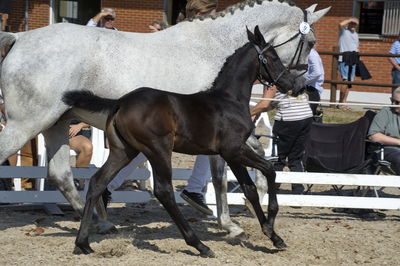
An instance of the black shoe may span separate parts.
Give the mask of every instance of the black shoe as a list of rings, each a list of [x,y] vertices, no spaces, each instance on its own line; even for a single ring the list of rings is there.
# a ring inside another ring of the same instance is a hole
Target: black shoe
[[[191,206],[203,213],[207,215],[213,215],[213,211],[205,204],[203,195],[201,193],[189,192],[185,190],[183,190],[180,195],[182,199],[183,199],[188,202]]]
[[[111,195],[112,193],[106,188],[102,195],[103,205],[104,203],[105,210],[107,210],[107,207],[112,198]]]
[[[304,186],[301,184],[292,184],[292,194],[303,194],[304,190]]]

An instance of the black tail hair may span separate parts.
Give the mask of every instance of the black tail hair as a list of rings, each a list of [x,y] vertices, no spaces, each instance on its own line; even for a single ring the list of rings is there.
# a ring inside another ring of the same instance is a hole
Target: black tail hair
[[[93,93],[87,90],[80,91],[76,90],[74,91],[69,91],[64,94],[62,99],[64,103],[70,106],[84,109],[93,112],[103,112],[110,113],[118,108],[119,104],[119,99],[113,100],[115,99],[102,98],[93,94]]]

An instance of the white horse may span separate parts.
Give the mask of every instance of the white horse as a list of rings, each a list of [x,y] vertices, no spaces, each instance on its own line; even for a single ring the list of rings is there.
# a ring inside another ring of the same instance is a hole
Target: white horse
[[[163,31],[151,34],[132,33],[68,24],[57,24],[26,32],[14,33],[0,32],[0,47],[12,46],[2,63],[0,85],[3,91],[8,119],[8,125],[0,134],[0,163],[20,149],[27,141],[42,132],[46,141],[48,164],[48,177],[58,188],[76,211],[82,213],[84,202],[75,188],[69,162],[68,130],[69,120],[75,118],[102,129],[105,127],[106,117],[101,114],[95,114],[75,108],[70,110],[62,101],[62,96],[65,91],[83,89],[92,91],[98,96],[115,99],[139,87],[150,87],[185,94],[189,94],[209,89],[225,61],[235,50],[247,43],[246,27],[253,28],[258,24],[267,41],[272,43],[285,66],[306,64],[309,51],[315,40],[314,31],[305,31],[300,26],[305,20],[312,25],[328,12],[329,8],[313,13],[313,7],[305,12],[291,3],[274,0],[249,0],[230,7],[215,15],[182,22]],[[229,215],[218,219],[221,226],[234,235],[241,232],[240,228],[231,222]],[[101,233],[113,228],[112,224],[95,218],[94,221]],[[219,211],[227,214],[226,200],[220,198]],[[304,77],[298,77],[294,91],[304,86]],[[300,75],[304,73],[295,67],[292,71],[293,75]],[[215,189],[225,189],[220,185]]]

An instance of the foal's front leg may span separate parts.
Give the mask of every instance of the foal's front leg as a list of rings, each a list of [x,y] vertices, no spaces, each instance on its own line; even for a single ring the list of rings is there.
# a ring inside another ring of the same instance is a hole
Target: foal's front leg
[[[274,222],[279,209],[276,194],[275,179],[276,175],[272,165],[263,158],[255,153],[246,145],[242,145],[239,152],[235,153],[236,157],[229,157],[228,164],[238,180],[243,190],[246,197],[251,203],[265,235],[267,235],[272,241],[275,247],[281,248],[285,248],[286,244],[284,242],[274,231]],[[268,209],[268,220],[265,216],[262,210],[259,200],[256,187],[248,174],[247,169],[243,165],[259,169],[267,179],[268,183],[269,200]]]
[[[216,155],[211,155],[213,156],[209,156],[211,173],[212,177],[212,181],[214,186],[216,198],[217,208],[218,223],[222,229],[229,231],[229,237],[235,237],[243,233],[243,229],[236,224],[232,222],[229,212],[229,208],[227,198],[227,187],[226,164],[224,160],[220,156]]]
[[[167,211],[181,232],[187,244],[197,249],[202,257],[215,257],[215,256],[212,250],[201,242],[193,230],[180,211],[177,205],[174,197],[174,193],[172,185],[171,154],[166,155],[166,152],[153,150],[152,154],[146,154],[146,156],[149,160],[153,169],[154,185],[154,194]]]

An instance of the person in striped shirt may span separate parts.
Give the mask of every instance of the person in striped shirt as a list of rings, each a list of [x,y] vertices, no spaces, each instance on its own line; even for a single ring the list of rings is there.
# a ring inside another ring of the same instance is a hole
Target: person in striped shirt
[[[391,74],[392,74],[392,83],[395,84],[400,84],[400,57],[393,57],[388,59],[392,66],[393,66]],[[400,32],[399,35],[399,39],[393,43],[389,51],[390,54],[400,54]],[[393,87],[392,88],[392,93],[397,87],[395,86]]]
[[[279,101],[263,100],[259,102],[250,110],[252,117],[256,118],[260,113],[276,107],[276,112],[274,120],[273,131],[273,135],[278,137],[277,147],[278,149],[278,160],[274,165],[274,169],[281,172],[286,165],[289,169],[294,172],[304,172],[303,162],[302,162],[305,149],[305,143],[309,133],[312,121],[313,114],[309,104],[306,102],[291,102],[297,100],[307,101],[308,99],[307,94],[302,94],[296,97],[291,96],[277,92],[276,86],[270,88],[264,87],[263,98],[271,98],[284,101]],[[304,186],[300,184],[292,184],[292,192],[299,194],[304,191]]]

